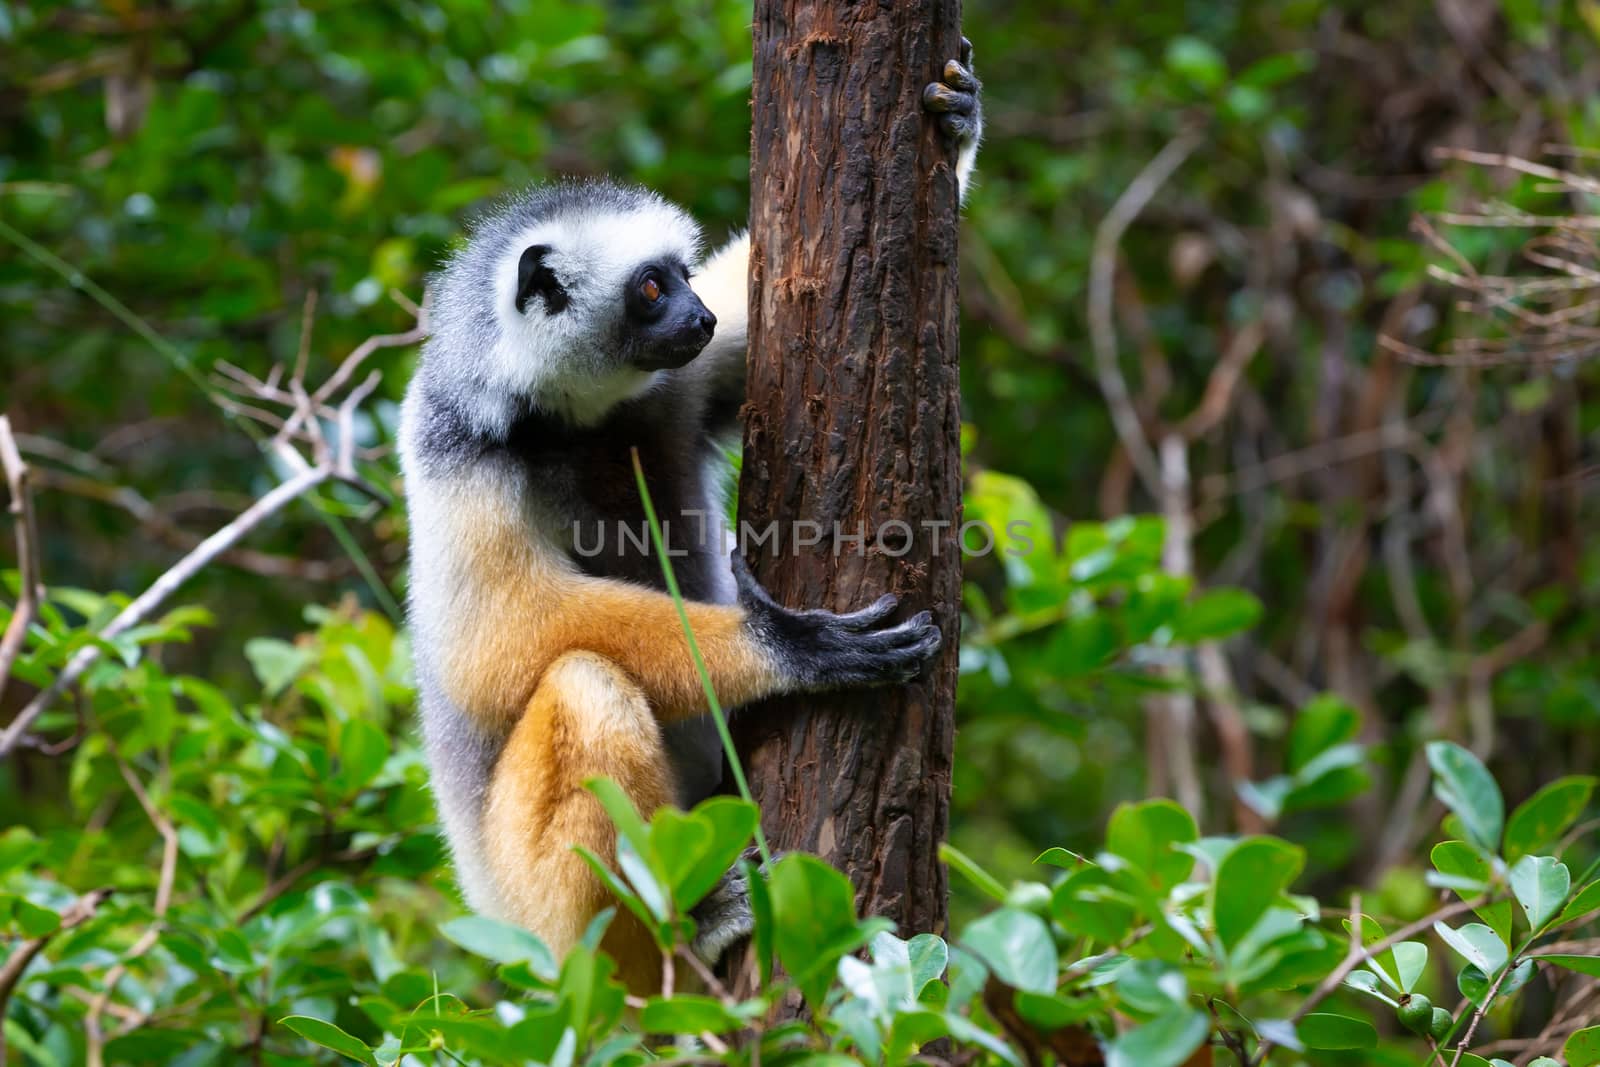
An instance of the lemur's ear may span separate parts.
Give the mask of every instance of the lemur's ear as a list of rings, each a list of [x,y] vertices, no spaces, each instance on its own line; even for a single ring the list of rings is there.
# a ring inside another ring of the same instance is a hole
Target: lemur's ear
[[[519,313],[525,312],[528,302],[535,296],[541,296],[544,301],[544,307],[546,315],[554,315],[567,307],[570,301],[569,296],[554,273],[544,262],[544,258],[552,250],[550,245],[533,245],[524,250],[519,261],[515,307]]]

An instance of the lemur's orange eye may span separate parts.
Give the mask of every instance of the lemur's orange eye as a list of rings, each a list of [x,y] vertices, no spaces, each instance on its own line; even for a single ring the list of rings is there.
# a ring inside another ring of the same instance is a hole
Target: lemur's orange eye
[[[653,278],[647,278],[642,284],[639,291],[648,302],[653,303],[657,301],[661,297],[662,293],[659,283]]]

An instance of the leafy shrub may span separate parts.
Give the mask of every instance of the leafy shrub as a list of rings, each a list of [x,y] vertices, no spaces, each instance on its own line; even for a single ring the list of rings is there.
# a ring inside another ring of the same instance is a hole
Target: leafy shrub
[[[787,855],[752,880],[760,993],[740,999],[688,954],[692,906],[749,844],[757,812],[735,797],[642,818],[608,781],[592,785],[620,829],[617,855],[588,857],[658,940],[671,964],[669,992],[640,1001],[627,996],[598,945],[607,913],[563,962],[529,933],[479,917],[456,917],[417,748],[402,723],[411,698],[405,641],[382,616],[347,607],[309,611],[311,630],[293,642],[256,638],[244,650],[260,684],[248,702],[161,666],[162,644],[189,639],[206,616],[187,608],[120,638],[87,679],[79,707],[43,724],[44,731],[83,730],[64,767],[70,810],[33,812],[0,836],[0,927],[11,942],[4,1035],[15,1056],[36,1064],[297,1061],[314,1054],[363,1062],[628,1064],[645,1062],[900,1063],[945,1040],[962,1061],[1019,1064],[1101,1045],[1110,1065],[1417,1062],[1436,1045],[1461,1065],[1505,1064],[1463,1051],[1487,1019],[1533,1009],[1541,973],[1600,975],[1600,950],[1580,933],[1600,913],[1600,861],[1584,822],[1596,779],[1563,777],[1507,814],[1497,783],[1469,751],[1445,742],[1429,747],[1436,796],[1449,808],[1426,881],[1440,896],[1409,915],[1333,906],[1302,892],[1305,848],[1277,835],[1203,836],[1186,810],[1163,798],[1118,806],[1093,857],[1053,847],[1038,855],[1035,878],[1007,886],[954,848],[944,858],[987,906],[949,939],[856,916],[849,880],[812,856]],[[1284,772],[1248,787],[1250,803],[1267,815],[1350,800],[1364,785],[1356,712],[1324,697],[1296,716]],[[112,599],[56,590],[17,667],[17,677],[45,680],[118,605]],[[1138,526],[1077,534],[1080,581],[1085,543],[1139,545]],[[1593,1027],[1567,1038],[1568,1067],[1600,1063]],[[1112,595],[1102,610],[1128,612],[1130,600]],[[788,1015],[799,997],[810,1022]]]

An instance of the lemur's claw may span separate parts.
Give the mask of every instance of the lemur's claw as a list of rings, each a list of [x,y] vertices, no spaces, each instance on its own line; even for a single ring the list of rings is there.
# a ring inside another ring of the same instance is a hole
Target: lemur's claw
[[[982,86],[971,67],[972,47],[970,40],[962,37],[961,58],[948,61],[943,68],[942,80],[928,84],[923,91],[923,104],[926,109],[938,115],[941,126],[949,137],[963,143],[975,138],[980,127],[980,108],[978,94]]]
[[[850,613],[837,616],[839,623],[846,629],[860,631],[868,630],[891,615],[898,605],[898,598],[891,594],[885,594],[866,608]]]
[[[820,659],[818,685],[839,686],[905,683],[918,676],[936,654],[942,642],[942,634],[933,622],[931,612],[923,611],[906,621],[881,629],[834,635],[825,644],[834,645]]]
[[[960,61],[952,60],[947,62],[944,69],[943,83],[965,93],[972,93],[978,91],[979,83],[969,68]]]
[[[691,948],[700,959],[709,966],[715,966],[728,949],[751,935],[754,928],[753,914],[750,906],[747,883],[741,866],[736,863],[723,877],[707,896],[690,911],[697,925]]]
[[[795,687],[814,690],[854,686],[905,683],[918,675],[939,651],[943,636],[927,610],[903,622],[889,622],[900,601],[892,593],[880,597],[869,606],[850,613],[837,614],[826,610],[793,610],[776,603],[752,576],[741,555],[736,550],[729,561],[738,586],[738,599],[758,640],[773,652],[781,668]]]

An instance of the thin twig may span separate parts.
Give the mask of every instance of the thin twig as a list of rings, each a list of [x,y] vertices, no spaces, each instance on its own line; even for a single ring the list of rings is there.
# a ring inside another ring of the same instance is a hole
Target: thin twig
[[[120,773],[142,809],[163,840],[162,860],[159,870],[152,919],[145,931],[106,973],[101,990],[85,1014],[86,1060],[88,1067],[103,1067],[104,1032],[101,1021],[118,984],[133,962],[155,945],[166,926],[165,918],[171,902],[175,879],[179,840],[176,828],[155,803],[127,763],[113,747],[112,753]]]
[[[1506,976],[1514,969],[1518,962],[1514,957],[1503,966],[1486,992],[1482,1002],[1477,1006],[1469,1022],[1467,1030],[1457,1045],[1454,1057],[1451,1059],[1449,1067],[1458,1067],[1461,1059],[1467,1048],[1469,1048],[1473,1037],[1488,1007],[1492,1002]]]
[[[1322,980],[1308,997],[1302,1002],[1291,1020],[1296,1023],[1312,1012],[1320,1003],[1337,990],[1356,967],[1398,944],[1432,928],[1434,924],[1474,910],[1489,902],[1487,895],[1464,901],[1458,901],[1442,906],[1430,914],[1395,931],[1369,946],[1361,946],[1362,918],[1359,898],[1354,900],[1351,907],[1354,938],[1350,950],[1340,964]],[[1274,1043],[1270,1038],[1263,1038],[1252,1063],[1258,1065],[1263,1064]]]
[[[0,1019],[4,1019],[9,998],[29,965],[55,936],[79,925],[91,917],[112,892],[108,887],[87,892],[62,911],[59,926],[49,933],[22,942],[16,946],[0,967]],[[0,1065],[7,1062],[4,1030],[0,1027]]]
[[[1120,243],[1124,233],[1178,168],[1202,143],[1202,130],[1191,127],[1169,142],[1141,171],[1119,197],[1097,229],[1093,245],[1088,302],[1088,319],[1099,384],[1109,407],[1118,438],[1151,496],[1160,497],[1161,477],[1156,458],[1140,422],[1119,363],[1114,317],[1115,278]]]
[[[0,462],[9,488],[10,510],[14,517],[20,584],[17,602],[0,642],[0,696],[3,696],[12,667],[22,650],[28,629],[32,626],[44,596],[37,527],[31,492],[29,466],[22,460],[8,416],[0,416]]]

